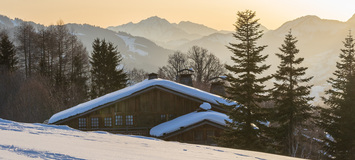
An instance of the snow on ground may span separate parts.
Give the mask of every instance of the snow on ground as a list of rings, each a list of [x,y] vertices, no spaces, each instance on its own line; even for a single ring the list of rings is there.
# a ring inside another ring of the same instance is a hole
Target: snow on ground
[[[176,159],[187,160],[199,159],[208,160],[234,159],[251,160],[292,160],[293,158],[263,153],[209,146],[189,144],[174,142],[167,142],[148,137],[144,137],[110,134],[106,132],[84,132],[72,129],[65,126],[20,123],[6,120],[0,119],[0,159],[68,159],[72,160],[93,159],[103,159],[107,160],[111,159],[120,160],[118,159],[131,160],[167,160],[178,160]]]
[[[143,47],[147,47],[145,46],[144,45],[135,43],[135,38],[130,37],[122,35],[117,34],[117,36],[121,38],[125,43],[127,47],[128,45],[129,51],[140,54],[142,56],[147,56],[148,54],[148,53],[142,50],[136,48],[135,46],[138,45]]]

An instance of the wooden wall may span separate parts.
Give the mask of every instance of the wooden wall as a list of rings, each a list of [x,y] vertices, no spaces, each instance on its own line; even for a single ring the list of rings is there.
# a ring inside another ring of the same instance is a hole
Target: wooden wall
[[[122,133],[129,134],[144,135],[148,136],[150,128],[168,120],[170,120],[182,115],[192,112],[199,108],[201,103],[192,100],[169,92],[158,89],[153,89],[148,91],[147,91],[140,94],[118,102],[105,107],[101,109],[62,123],[68,125],[73,128],[84,130],[102,130],[108,131],[114,133]],[[97,129],[93,129],[91,126],[91,118],[99,118],[99,126]],[[126,125],[126,117],[131,115],[133,116],[133,125]],[[86,127],[79,127],[79,118],[86,118]],[[122,125],[116,125],[115,120],[116,116],[122,116]],[[109,118],[107,117],[111,117],[112,123],[111,121],[112,126],[105,126],[105,118]]]
[[[206,124],[192,129],[180,134],[170,137],[164,140],[173,141],[175,141],[188,143],[201,144],[212,145],[216,145],[216,143],[214,139],[214,137],[218,137],[222,134],[223,130],[224,129],[219,128]]]

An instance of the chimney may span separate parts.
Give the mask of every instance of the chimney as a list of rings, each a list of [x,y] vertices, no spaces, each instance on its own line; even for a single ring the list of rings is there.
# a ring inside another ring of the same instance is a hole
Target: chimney
[[[150,73],[148,76],[148,80],[155,79],[159,78],[158,77],[158,74],[154,73]]]
[[[179,83],[189,86],[193,87],[192,80],[192,73],[194,72],[192,68],[188,69],[184,69],[179,71],[178,73],[180,73],[178,80]]]
[[[215,81],[211,83],[210,92],[211,93],[216,94],[222,96],[226,96],[226,94],[224,85],[224,81],[226,78],[225,76],[221,76],[219,77],[215,77],[211,79],[210,80],[210,81],[214,80]]]

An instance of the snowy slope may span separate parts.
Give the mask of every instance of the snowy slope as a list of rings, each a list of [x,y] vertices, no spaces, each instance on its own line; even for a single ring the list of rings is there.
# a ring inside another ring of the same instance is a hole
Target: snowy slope
[[[73,160],[92,159],[103,159],[107,160],[111,159],[120,160],[118,159],[143,160],[175,160],[179,159],[184,160],[192,160],[196,159],[211,160],[231,159],[254,160],[296,160],[293,158],[263,153],[209,146],[188,144],[173,142],[167,142],[155,139],[144,137],[111,134],[104,132],[84,132],[75,130],[65,126],[19,123],[0,119],[0,159],[69,159]]]

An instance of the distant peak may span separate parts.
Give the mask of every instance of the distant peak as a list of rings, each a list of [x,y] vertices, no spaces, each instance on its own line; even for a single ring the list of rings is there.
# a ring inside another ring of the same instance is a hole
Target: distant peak
[[[157,21],[168,22],[169,23],[166,19],[158,17],[159,16],[154,16],[150,17],[146,19],[141,21],[141,22],[146,21]]]
[[[302,20],[300,19],[305,20],[321,20],[318,16],[312,15],[306,15],[308,16],[303,16],[297,19]]]
[[[289,23],[303,23],[312,21],[316,21],[321,20],[318,16],[312,15],[306,15],[308,16],[303,16],[296,19],[288,22]]]
[[[157,16],[152,16],[146,19],[164,19]]]
[[[183,23],[192,24],[197,24],[190,21],[180,21],[179,24],[185,24]]]

